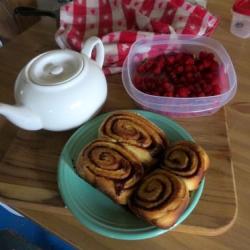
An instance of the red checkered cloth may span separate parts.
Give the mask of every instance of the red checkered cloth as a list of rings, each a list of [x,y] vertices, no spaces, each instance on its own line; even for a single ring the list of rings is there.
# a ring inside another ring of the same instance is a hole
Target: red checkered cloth
[[[187,34],[199,36],[202,35],[210,35],[215,29],[219,20],[204,8],[198,5],[193,5],[183,0],[76,0],[61,7],[60,12],[60,26],[55,35],[56,41],[60,48],[70,48],[79,52],[83,46],[84,40],[91,36],[97,36],[101,38],[104,44],[105,50],[104,70],[106,74],[111,74],[119,72],[132,44],[138,39],[159,34],[169,34],[171,31],[180,34]]]

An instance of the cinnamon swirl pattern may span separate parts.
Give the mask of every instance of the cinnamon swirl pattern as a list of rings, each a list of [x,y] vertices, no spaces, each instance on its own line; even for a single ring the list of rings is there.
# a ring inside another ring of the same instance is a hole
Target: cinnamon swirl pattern
[[[166,229],[174,225],[180,216],[184,211],[188,205],[189,201],[189,193],[187,188],[185,184],[181,179],[174,175],[163,169],[157,169],[150,174],[145,177],[140,183],[132,195],[128,205],[132,212],[134,212],[137,216],[142,218],[154,225],[158,227]]]
[[[188,141],[180,141],[169,146],[166,152],[164,162],[163,160],[162,168],[163,168],[183,179],[187,186],[190,191],[197,189],[205,173],[209,166],[209,158],[207,154],[204,149],[200,146],[192,142]]]
[[[143,166],[133,154],[120,145],[111,141],[103,139],[96,139],[84,148],[79,155],[76,164],[76,170],[78,174],[91,184],[105,193],[116,202],[123,205],[127,204],[129,198],[138,182],[142,177],[144,173]]]
[[[114,141],[120,143],[138,157],[138,158],[146,168],[146,170],[153,166],[160,160],[167,145],[167,139],[165,134],[162,130],[145,118],[140,115],[131,112],[121,111],[117,111],[119,112],[114,112],[104,121],[99,130],[100,137],[110,138],[109,139]]]

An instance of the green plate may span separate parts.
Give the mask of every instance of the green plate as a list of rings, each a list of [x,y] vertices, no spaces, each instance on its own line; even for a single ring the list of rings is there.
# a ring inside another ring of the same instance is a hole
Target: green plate
[[[163,234],[172,229],[184,221],[189,215],[198,203],[204,187],[205,180],[203,179],[198,189],[191,194],[191,200],[189,205],[185,211],[180,217],[175,225],[168,230],[164,230],[151,225],[134,215],[125,208],[115,203],[104,194],[93,187],[77,175],[74,169],[74,163],[81,149],[88,143],[97,137],[98,133],[98,129],[103,120],[110,114],[108,113],[101,115],[86,123],[75,132],[68,141],[65,146],[60,157],[58,173],[58,183],[60,192],[65,203],[68,208],[72,213],[84,226],[93,231],[102,235],[112,238],[127,240],[136,240],[150,238]],[[153,122],[166,132],[171,141],[186,140],[193,140],[190,134],[173,121],[163,116],[151,112],[135,110],[129,110],[140,114]]]

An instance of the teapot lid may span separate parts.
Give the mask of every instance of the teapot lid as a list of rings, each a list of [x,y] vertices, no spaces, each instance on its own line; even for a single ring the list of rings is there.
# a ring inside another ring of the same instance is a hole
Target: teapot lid
[[[82,55],[74,51],[70,50],[53,50],[48,52],[44,53],[33,59],[27,67],[26,72],[28,78],[35,84],[49,86],[62,84],[76,77],[83,69],[84,65]]]

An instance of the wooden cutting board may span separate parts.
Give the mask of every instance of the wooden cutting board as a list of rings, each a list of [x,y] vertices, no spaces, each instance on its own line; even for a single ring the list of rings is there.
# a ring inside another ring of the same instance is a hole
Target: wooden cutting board
[[[74,131],[60,132],[37,131],[35,132],[26,131],[19,129],[7,122],[4,118],[0,117],[0,199],[18,208],[26,208],[71,215],[69,211],[65,208],[57,188],[57,164],[60,153],[65,143]],[[217,235],[226,231],[234,223],[237,213],[237,201],[233,169],[227,132],[227,126],[224,108],[213,116],[187,119],[181,119],[175,120],[190,132],[194,139],[206,149],[211,159],[211,167],[207,173],[205,187],[203,194],[199,203],[191,215],[181,226],[177,227],[176,231],[192,233],[203,235]],[[41,33],[37,26],[35,31],[30,31],[36,34],[37,42],[19,39],[19,44],[22,50],[18,49],[14,42],[0,52],[1,63],[0,68],[0,101],[13,102],[13,82],[20,68],[30,59],[35,55],[52,48],[55,46],[51,37],[52,29]],[[136,108],[135,104],[126,93],[122,85],[120,76],[116,75],[108,78],[109,97],[101,113],[112,110]],[[18,56],[19,60],[14,60]]]

